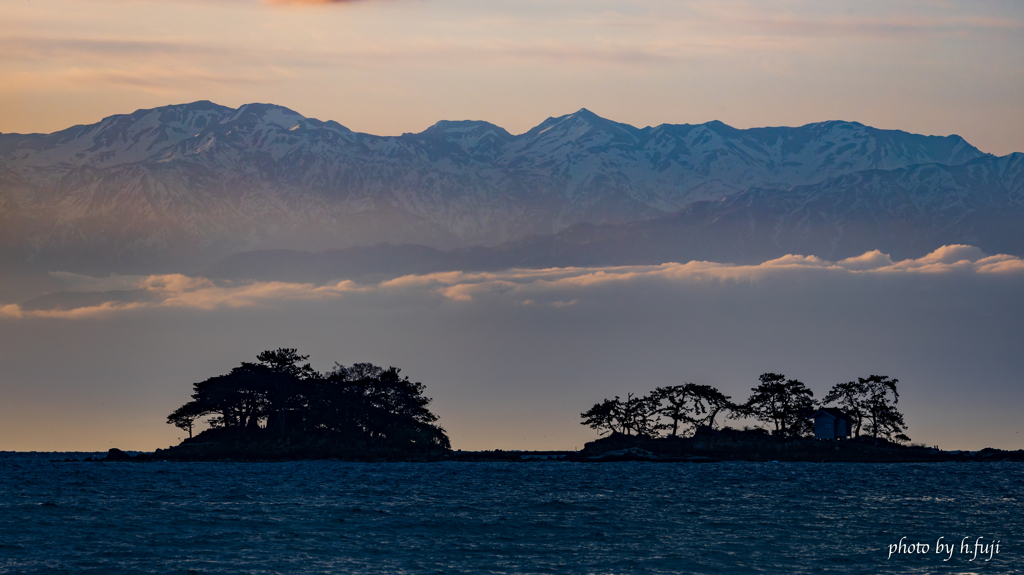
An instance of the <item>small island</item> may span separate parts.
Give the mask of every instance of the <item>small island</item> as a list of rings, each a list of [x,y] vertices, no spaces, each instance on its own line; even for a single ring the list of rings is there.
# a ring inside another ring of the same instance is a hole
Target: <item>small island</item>
[[[435,459],[450,451],[450,442],[444,430],[435,424],[438,418],[428,408],[431,399],[424,396],[425,386],[401,375],[398,367],[383,368],[369,363],[359,363],[349,366],[338,364],[328,373],[316,372],[293,347],[259,353],[256,363],[244,362],[229,373],[193,384],[192,400],[168,415],[167,422],[189,433],[189,437],[176,446],[135,457],[145,459],[187,461],[233,460],[253,461],[336,458],[350,460],[424,460]],[[209,428],[193,436],[197,421],[205,417]]]
[[[712,386],[691,383],[657,388],[646,396],[605,399],[581,414],[582,424],[593,428],[601,436],[578,451],[453,451],[444,429],[438,426],[423,384],[402,376],[399,368],[360,363],[347,366],[337,363],[328,373],[318,373],[295,348],[281,348],[258,353],[256,363],[244,362],[226,374],[194,383],[192,399],[169,414],[166,422],[190,434],[179,445],[133,456],[115,448],[102,461],[267,461],[333,459],[351,461],[453,461],[678,462],[756,461],[864,462],[1024,461],[1024,450],[1004,451],[990,448],[975,452],[945,451],[919,444],[910,444],[903,415],[898,409],[898,379],[875,375],[836,385],[818,403],[804,382],[773,373],[763,373],[746,402],[737,403]],[[718,418],[753,420],[765,425],[739,429],[718,426]],[[207,427],[201,433],[193,433],[203,417]]]
[[[977,452],[945,451],[922,444],[911,444],[903,414],[897,408],[899,397],[896,378],[877,375],[837,384],[817,403],[812,392],[803,382],[775,373],[763,373],[746,402],[736,403],[712,386],[691,383],[657,388],[646,396],[606,399],[581,414],[582,423],[607,436],[587,444],[576,459],[596,461],[689,461],[918,462],[958,461],[1024,461],[1024,450],[1006,451],[988,448]],[[756,420],[767,427],[718,428],[715,420],[720,416],[729,419]]]

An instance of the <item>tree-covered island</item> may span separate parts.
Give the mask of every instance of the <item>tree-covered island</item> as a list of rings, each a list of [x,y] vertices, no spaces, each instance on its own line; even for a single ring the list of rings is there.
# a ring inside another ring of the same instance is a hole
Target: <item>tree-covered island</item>
[[[990,449],[973,452],[945,452],[922,445],[910,445],[903,414],[898,409],[897,379],[875,375],[834,385],[819,403],[804,382],[774,373],[763,373],[747,400],[739,404],[712,386],[690,383],[656,388],[646,396],[605,399],[581,414],[582,424],[593,428],[600,437],[578,452],[453,451],[444,429],[437,425],[438,417],[427,408],[432,400],[424,395],[425,386],[402,375],[397,367],[383,368],[369,363],[337,364],[328,373],[317,372],[295,348],[281,348],[257,354],[256,362],[244,362],[227,373],[193,384],[192,399],[167,416],[167,421],[189,435],[179,445],[134,457],[114,448],[103,461],[255,461],[335,458],[368,461],[534,461],[552,459],[583,462],[641,461],[846,461],[871,462],[976,461],[1024,461],[1024,450],[1012,452]],[[823,410],[844,420],[842,441],[818,441],[821,435],[812,422]],[[722,422],[741,419],[762,424],[741,429],[718,425]]]
[[[726,419],[751,419],[764,423],[767,427],[744,428],[747,433],[789,438],[807,437],[815,433],[810,419],[817,410],[836,403],[850,419],[855,437],[860,438],[862,428],[871,439],[903,443],[911,440],[904,433],[907,429],[903,415],[896,407],[898,402],[897,379],[875,375],[835,385],[820,403],[813,399],[813,392],[803,382],[775,373],[763,373],[746,402],[736,403],[712,386],[691,383],[659,388],[641,398],[629,393],[626,399],[606,399],[581,414],[582,424],[592,427],[601,435],[611,433],[655,438],[661,435],[672,438],[717,430],[716,419],[721,414]]]
[[[195,383],[191,400],[168,415],[167,422],[190,434],[181,444],[155,454],[164,459],[298,459],[335,457],[349,459],[412,459],[435,456],[450,450],[450,442],[443,428],[436,425],[437,416],[428,409],[431,399],[424,396],[425,386],[401,375],[397,367],[384,368],[368,363],[358,363],[348,366],[337,364],[328,373],[319,373],[292,347],[259,353],[256,363],[244,362],[226,374]],[[208,427],[198,435],[193,433],[201,421]]]
[[[624,398],[605,399],[581,414],[582,424],[595,429],[602,438],[585,445],[583,456],[606,460],[640,459],[661,460],[685,460],[896,461],[932,461],[949,459],[940,450],[922,445],[904,445],[910,441],[903,415],[898,408],[897,378],[875,375],[836,385],[817,403],[813,392],[803,382],[775,373],[763,373],[746,401],[740,403],[711,386],[688,383],[658,388],[643,397],[629,394]],[[845,440],[818,441],[813,419],[824,411],[828,417],[843,418]],[[760,424],[736,429],[728,426],[718,427],[717,420],[752,420]]]

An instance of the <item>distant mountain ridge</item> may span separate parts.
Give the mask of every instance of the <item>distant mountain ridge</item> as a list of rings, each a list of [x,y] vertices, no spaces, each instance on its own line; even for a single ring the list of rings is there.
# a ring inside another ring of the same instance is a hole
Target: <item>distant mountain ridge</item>
[[[920,257],[943,245],[962,244],[977,246],[987,253],[1024,254],[1024,154],[1017,153],[1002,157],[981,157],[960,165],[922,164],[891,170],[867,170],[788,189],[751,188],[718,201],[697,201],[680,212],[646,221],[600,225],[578,225],[550,237],[539,236],[510,243],[518,253],[556,265],[605,265],[700,260],[754,264],[789,254],[815,255],[832,262],[877,249],[898,259]]]
[[[986,253],[1024,254],[1024,153],[1000,157],[981,157],[959,166],[924,164],[899,169],[858,172],[817,184],[784,190],[750,189],[719,201],[698,201],[678,213],[643,221],[614,224],[578,224],[556,234],[531,236],[492,247],[475,247],[443,251],[419,245],[381,245],[314,252],[267,250],[236,253],[203,271],[205,277],[238,280],[283,280],[318,283],[343,278],[372,282],[403,275],[459,270],[492,271],[501,269],[656,264],[697,260],[756,264],[788,254],[814,255],[833,262],[877,249],[897,260],[920,257],[943,245],[966,244],[981,247]]]
[[[958,166],[987,156],[957,136],[923,136],[836,121],[791,128],[734,129],[720,122],[638,128],[602,118],[586,110],[548,120],[518,136],[481,121],[442,121],[418,134],[385,137],[353,132],[333,121],[322,122],[272,104],[250,104],[234,109],[205,101],[138,111],[50,134],[0,134],[0,261],[29,261],[47,268],[99,273],[118,272],[193,271],[236,252],[263,249],[325,250],[385,242],[421,244],[439,249],[536,241],[523,238],[572,233],[573,225],[612,229],[700,209],[695,202],[747,202],[749,210],[777,210],[796,201],[811,207],[815,186],[827,182],[864,182],[862,173],[905,169],[920,164]]]

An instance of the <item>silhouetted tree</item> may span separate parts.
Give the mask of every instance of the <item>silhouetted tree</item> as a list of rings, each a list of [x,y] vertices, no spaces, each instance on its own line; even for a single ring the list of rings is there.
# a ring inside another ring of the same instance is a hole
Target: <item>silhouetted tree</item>
[[[371,363],[356,363],[349,367],[347,367],[336,362],[332,371],[329,375],[345,381],[350,381],[371,380],[379,377],[384,373],[384,369]]]
[[[680,385],[655,388],[648,396],[636,397],[631,392],[624,401],[617,396],[613,399],[606,399],[581,414],[582,424],[597,430],[600,436],[610,433],[635,434],[654,437],[664,430],[669,430],[669,436],[676,437],[690,428],[703,425],[713,426],[716,415],[725,409],[738,409],[729,399],[712,386],[688,383]]]
[[[434,424],[438,418],[426,407],[432,400],[423,395],[425,386],[400,375],[400,369],[393,367],[386,369],[370,364],[354,364],[350,369],[337,363],[332,372],[319,383],[312,397],[309,422],[313,427],[374,440],[398,440],[424,446],[450,448],[450,442],[443,429]]]
[[[859,438],[865,414],[865,407],[864,403],[867,395],[867,389],[863,379],[834,385],[822,400],[822,405],[827,405],[835,402],[851,419],[853,423],[853,435]]]
[[[300,420],[308,401],[313,382],[321,377],[308,363],[299,365],[308,359],[309,355],[299,355],[296,348],[278,348],[277,350],[261,352],[257,358],[261,365],[277,375],[268,381],[267,397],[269,402],[267,413],[266,427],[283,432],[291,425],[300,424]]]
[[[294,348],[280,348],[257,355],[258,363],[243,363],[225,375],[211,378],[193,385],[192,400],[168,416],[168,422],[190,431],[196,419],[208,415],[213,416],[208,422],[211,427],[256,430],[262,429],[281,433],[293,431],[340,434],[359,441],[382,442],[394,447],[450,448],[450,442],[443,429],[436,425],[437,417],[427,407],[432,400],[424,396],[425,386],[400,375],[399,368],[384,369],[370,364],[355,364],[350,369],[336,363],[333,371],[325,376],[317,373]]]
[[[717,389],[709,385],[688,384],[694,408],[693,425],[714,428],[716,416],[723,411],[733,411],[738,408],[731,400],[731,396],[726,396]]]
[[[194,402],[190,402],[180,407],[167,417],[167,423],[172,424],[179,428],[188,432],[189,438],[193,438],[193,429],[196,420],[203,415],[202,411],[199,405]]]
[[[270,396],[271,380],[281,376],[265,366],[251,363],[244,363],[225,375],[213,377],[201,382],[194,384],[193,405],[185,404],[189,409],[202,415],[214,415],[208,422],[211,427],[237,427],[255,429],[260,427],[260,422],[267,417],[270,405]]]
[[[276,372],[289,374],[294,376],[299,379],[310,379],[319,377],[319,375],[308,362],[303,365],[299,365],[300,362],[306,361],[309,357],[308,355],[299,355],[296,348],[278,348],[277,350],[269,351],[264,351],[257,355],[257,360],[263,365]]]
[[[866,388],[866,398],[863,403],[868,426],[869,433],[873,436],[899,441],[909,441],[910,439],[905,433],[907,426],[904,421],[904,415],[894,407],[900,398],[896,386],[899,380],[886,376],[872,375],[865,379],[858,379]]]
[[[620,424],[621,400],[617,395],[614,400],[605,399],[601,402],[596,404],[590,409],[581,413],[582,425],[586,425],[596,430],[600,436],[610,433],[623,432]]]
[[[659,403],[658,413],[668,419],[671,423],[665,427],[671,430],[669,436],[677,437],[680,430],[680,422],[693,424],[693,418],[691,414],[694,410],[691,388],[692,384],[687,383],[682,385],[659,387],[654,390],[653,395]]]
[[[623,402],[617,395],[614,400],[605,399],[600,403],[596,404],[588,411],[581,413],[582,420],[581,424],[590,426],[603,435],[608,432],[630,435],[635,434],[647,436],[655,436],[659,431],[667,426],[661,423],[658,412],[659,408],[659,400],[653,395],[641,397],[636,397],[631,392]]]
[[[813,432],[813,425],[809,419],[814,410],[813,392],[800,381],[791,379],[787,380],[783,374],[765,373],[759,377],[761,384],[752,389],[753,393],[742,407],[744,413],[761,421],[773,424],[777,435],[793,435],[798,436]]]
[[[868,435],[902,442],[911,440],[905,433],[907,427],[902,413],[895,407],[899,399],[897,387],[898,380],[887,376],[872,375],[867,378],[859,378],[855,381],[836,384],[823,399],[823,404],[836,403],[854,420],[854,435],[858,438],[866,421]]]
[[[658,413],[668,419],[672,423],[663,425],[663,429],[670,429],[670,437],[676,437],[681,432],[680,423],[686,424],[683,431],[702,426],[713,427],[716,416],[722,411],[737,408],[730,399],[712,386],[689,383],[680,385],[656,388],[653,394],[659,404]]]
[[[658,398],[653,395],[636,397],[631,392],[621,407],[621,426],[625,429],[627,434],[634,432],[638,435],[653,437],[666,426],[660,422]]]

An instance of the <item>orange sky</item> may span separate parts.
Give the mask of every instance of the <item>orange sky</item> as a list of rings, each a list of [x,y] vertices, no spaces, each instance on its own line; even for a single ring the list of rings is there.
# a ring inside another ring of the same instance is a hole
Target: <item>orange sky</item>
[[[0,132],[48,132],[138,109],[205,99],[233,107],[252,102],[271,102],[360,131],[384,135],[421,131],[440,119],[480,119],[519,134],[546,118],[588,108],[601,116],[639,126],[719,120],[740,128],[842,119],[929,135],[959,134],[983,151],[1002,155],[1024,149],[1024,1],[748,0],[369,0],[345,2],[263,2],[253,0],[0,0]],[[488,290],[486,283],[411,287],[404,292],[275,286],[271,299],[262,291],[215,290],[193,278],[158,279],[177,304],[40,316],[0,304],[0,450],[151,449],[176,443],[180,431],[164,423],[165,414],[188,399],[191,383],[225,372],[267,348],[297,347],[324,370],[334,361],[394,364],[425,384],[456,448],[570,449],[595,436],[579,424],[578,414],[603,398],[685,381],[710,384],[743,401],[760,373],[771,370],[804,380],[821,397],[832,384],[879,372],[899,378],[911,438],[947,448],[1024,448],[1017,422],[1023,398],[1019,319],[1022,315],[1020,260],[1009,270],[858,274],[808,264],[736,281],[640,273],[605,284],[586,276],[514,290]]]
[[[835,118],[931,135],[959,134],[983,150],[1000,155],[1024,149],[1024,4],[1014,1],[951,3],[930,0],[891,2],[613,0],[401,0],[345,2],[260,2],[256,0],[4,0],[0,32],[0,132],[48,132],[141,108],[206,99],[233,107],[256,101],[285,105],[305,115],[334,120],[353,129],[383,135],[422,130],[440,119],[484,119],[518,134],[545,119],[587,107],[600,115],[639,126],[721,120],[733,126],[798,125]]]
[[[0,450],[151,450],[177,443],[183,432],[165,423],[167,414],[188,400],[194,383],[226,372],[264,350],[296,346],[318,370],[365,361],[402,368],[405,375],[423,384],[455,449],[574,449],[597,436],[580,422],[579,414],[606,397],[646,394],[656,387],[691,382],[712,385],[742,403],[762,372],[782,373],[805,382],[820,400],[834,384],[877,373],[899,378],[900,402],[912,440],[949,449],[1024,448],[1018,423],[1024,396],[1019,318],[1024,316],[1024,260],[1010,256],[985,256],[975,248],[952,245],[916,260],[893,261],[877,251],[836,263],[793,255],[750,267],[701,262],[597,269],[579,268],[478,273],[453,272],[400,278],[377,285],[336,284],[318,287],[275,282],[228,286],[181,276],[91,278],[75,274],[57,274],[69,289],[93,291],[142,288],[157,296],[147,303],[35,312],[10,305],[0,307]]]

